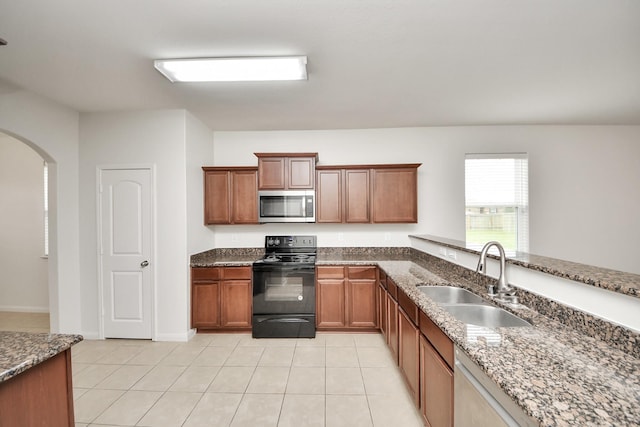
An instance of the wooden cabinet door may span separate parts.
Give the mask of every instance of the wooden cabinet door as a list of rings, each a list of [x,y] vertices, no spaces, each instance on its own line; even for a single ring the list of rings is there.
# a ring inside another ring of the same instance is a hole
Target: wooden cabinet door
[[[316,319],[316,324],[318,328],[343,328],[346,326],[345,317],[345,279],[322,279],[317,281],[317,299],[316,304],[317,308]]]
[[[386,290],[383,285],[379,282],[378,287],[377,307],[378,305],[378,324],[381,332],[386,342],[388,336],[388,321],[387,298],[387,294]]]
[[[372,169],[372,222],[377,223],[417,223],[417,167],[411,167],[409,168]]]
[[[339,223],[343,222],[343,206],[342,171],[338,170],[318,170],[316,181],[316,222],[321,223]]]
[[[370,223],[369,195],[370,191],[369,178],[370,173],[368,169],[358,169],[354,170],[348,169],[344,171],[345,187],[345,222],[350,223]]]
[[[419,339],[420,335],[419,330],[413,323],[401,308],[398,317],[399,321],[398,325],[399,347],[399,366],[409,387],[414,402],[418,407],[419,403],[419,382],[420,378],[419,363]]]
[[[221,282],[221,326],[229,328],[250,328],[252,319],[252,293],[251,280],[225,280]]]
[[[231,224],[231,173],[228,171],[204,171],[204,208],[205,224]]]
[[[257,194],[258,188],[258,174],[257,170],[248,170],[246,171],[239,171],[233,172],[232,187],[232,193],[233,213],[232,222],[236,224],[258,224],[258,198]]]
[[[377,268],[372,266],[350,266],[346,269],[348,278],[347,289],[347,326],[355,328],[377,328],[376,302],[377,276]]]
[[[259,157],[258,162],[258,171],[259,175],[258,180],[260,190],[281,190],[285,189],[286,175],[285,176],[286,158],[284,157]]]
[[[292,157],[287,159],[287,170],[286,189],[314,189],[315,169],[315,158],[297,157]]]
[[[397,301],[393,298],[391,294],[387,293],[387,300],[388,326],[388,330],[387,343],[391,351],[395,361],[398,363],[399,350],[398,347],[399,343],[398,336],[398,306]]]
[[[192,328],[210,328],[220,326],[220,318],[219,281],[210,281],[212,282],[192,283]]]
[[[348,326],[359,328],[377,328],[376,303],[376,280],[352,280],[350,279],[348,283]]]
[[[423,416],[431,427],[453,427],[454,380],[453,373],[431,344],[421,334],[420,339],[420,369],[421,373],[420,388],[420,408]]]

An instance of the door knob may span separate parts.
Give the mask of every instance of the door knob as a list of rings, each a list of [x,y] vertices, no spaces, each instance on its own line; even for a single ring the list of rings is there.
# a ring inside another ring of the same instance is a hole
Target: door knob
[[[150,263],[146,260],[144,261],[142,261],[140,265],[143,268],[148,266],[149,264]]]

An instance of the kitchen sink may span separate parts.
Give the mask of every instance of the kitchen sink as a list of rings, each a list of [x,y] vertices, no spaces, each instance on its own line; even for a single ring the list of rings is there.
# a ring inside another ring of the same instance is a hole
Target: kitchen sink
[[[531,324],[503,309],[489,305],[473,304],[458,304],[454,305],[442,305],[442,308],[463,323],[470,324],[492,328],[501,327],[530,327]]]
[[[438,304],[479,304],[483,303],[483,299],[473,293],[461,288],[449,286],[418,286],[418,289],[424,294]]]

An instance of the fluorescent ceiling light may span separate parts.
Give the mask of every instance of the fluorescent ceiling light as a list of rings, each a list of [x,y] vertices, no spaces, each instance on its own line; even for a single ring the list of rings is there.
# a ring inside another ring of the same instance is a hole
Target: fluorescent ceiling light
[[[247,57],[184,59],[154,60],[154,67],[172,82],[222,82],[247,81],[307,80],[306,66],[307,56],[291,56],[289,57]]]

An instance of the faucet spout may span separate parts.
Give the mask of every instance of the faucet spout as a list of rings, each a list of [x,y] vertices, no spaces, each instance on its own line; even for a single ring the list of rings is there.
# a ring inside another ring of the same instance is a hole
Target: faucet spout
[[[509,285],[506,279],[506,255],[503,247],[498,241],[489,241],[484,246],[481,251],[479,260],[477,265],[476,272],[486,275],[486,258],[489,250],[493,245],[497,248],[500,258],[500,272],[497,284],[497,289],[494,289],[493,286],[489,286],[488,292],[490,296],[498,296],[504,300],[516,300],[508,302],[517,302],[515,295],[515,289],[510,286]]]

